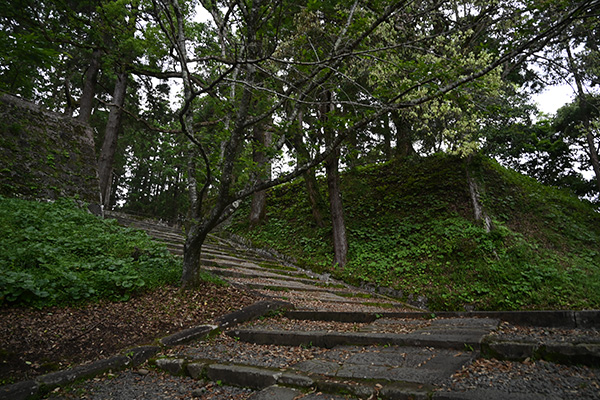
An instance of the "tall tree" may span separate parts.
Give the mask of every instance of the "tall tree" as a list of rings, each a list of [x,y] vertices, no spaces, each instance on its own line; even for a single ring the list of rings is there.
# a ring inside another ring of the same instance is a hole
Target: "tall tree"
[[[271,177],[271,165],[265,153],[267,148],[271,145],[272,136],[270,130],[262,124],[258,124],[253,127],[253,144],[252,148],[253,160],[257,169],[263,171],[258,173],[258,177],[259,181],[268,181]],[[266,205],[267,195],[265,190],[261,190],[253,193],[251,202],[249,219],[251,224],[256,226],[265,222],[266,216]]]
[[[600,193],[600,164],[598,157],[600,142],[598,138],[598,91],[593,88],[598,82],[598,34],[600,27],[596,15],[600,10],[598,4],[592,3],[582,17],[574,20],[559,34],[549,39],[545,47],[531,56],[532,62],[536,64],[538,73],[532,69],[527,70],[523,69],[517,75],[513,71],[510,77],[521,81],[523,87],[532,87],[538,90],[548,85],[559,84],[569,84],[573,89],[575,101],[561,108],[555,116],[539,118],[535,123],[522,116],[489,131],[486,142],[486,151],[497,156],[515,168],[534,177],[544,183],[570,188],[580,195],[592,195],[593,187],[588,184],[579,171],[591,170],[595,178],[596,193]],[[502,114],[506,115],[529,112],[524,106],[520,109],[506,110]]]
[[[105,43],[112,48],[111,54],[115,77],[112,98],[109,108],[109,115],[105,129],[103,142],[98,161],[100,188],[103,204],[107,208],[111,206],[111,189],[113,178],[113,166],[125,103],[131,65],[139,55],[138,43],[133,40],[137,29],[136,25],[140,8],[139,0],[133,0],[124,6],[116,2],[105,4],[101,11],[107,16],[104,20],[106,30],[105,35],[109,36]]]
[[[325,168],[327,179],[327,184],[329,196],[330,210],[332,225],[334,256],[334,262],[340,268],[346,267],[348,248],[348,242],[347,238],[339,172],[340,151],[339,147],[335,147],[329,156],[325,161]],[[324,141],[326,146],[331,146],[335,136],[331,125],[328,120],[334,111],[333,105],[332,92],[326,91],[321,94],[321,103],[319,112],[320,121],[322,125]]]
[[[201,245],[209,232],[234,210],[239,200],[253,193],[295,178],[332,155],[346,137],[366,127],[394,109],[405,109],[429,102],[455,90],[476,86],[475,81],[511,61],[521,62],[531,51],[538,49],[596,1],[590,0],[562,6],[561,13],[548,13],[539,18],[542,11],[530,8],[529,2],[495,2],[493,6],[471,2],[418,1],[374,2],[350,1],[336,4],[307,2],[269,1],[202,1],[202,6],[211,13],[212,23],[193,23],[188,16],[196,4],[179,0],[153,0],[155,17],[172,49],[171,54],[179,67],[165,75],[175,76],[176,71],[184,87],[179,119],[184,134],[196,147],[202,162],[196,166],[199,180],[198,195],[192,199],[192,220],[185,244],[183,287],[194,287],[198,282]],[[353,107],[356,111],[349,117],[328,119],[333,137],[328,143],[314,147],[309,161],[295,166],[292,172],[264,181],[259,179],[257,171],[248,170],[246,161],[251,153],[251,127],[266,121],[273,121],[273,141],[268,152],[270,159],[280,154],[288,133],[302,108],[316,109],[320,102],[318,94],[330,90],[335,100],[333,107]],[[206,97],[212,98],[224,113],[211,120],[199,121],[205,124],[214,123],[211,131],[193,124],[196,108],[205,102]],[[496,41],[493,51],[486,50],[486,44],[470,46],[473,34],[468,28],[469,21],[465,15],[476,21],[485,19],[485,28]],[[377,91],[369,90],[358,82],[356,65],[377,60],[371,71],[377,76]],[[329,46],[321,45],[304,33],[316,24],[325,24]],[[457,6],[456,19],[445,26],[427,18],[435,9],[442,16],[454,11]],[[415,38],[404,40],[402,35],[387,34],[399,29],[403,32],[413,30]],[[353,86],[357,95],[351,99],[339,92]],[[444,50],[450,47],[467,50],[437,53],[436,49]],[[415,61],[414,48],[423,50]],[[269,105],[263,108],[255,108],[257,103]],[[371,40],[378,35],[387,41]],[[328,18],[311,18],[320,13]]]
[[[580,123],[580,129],[585,136],[587,144],[587,151],[592,168],[595,174],[598,193],[600,193],[600,163],[598,154],[600,150],[596,147],[600,145],[600,140],[598,140],[598,124],[600,120],[598,117],[600,113],[598,107],[588,100],[588,96],[584,90],[583,78],[577,67],[570,47],[567,47],[568,64],[573,76],[577,88],[576,95],[578,106],[582,112]],[[596,120],[591,122],[592,114],[596,115]],[[597,47],[594,51],[598,52]],[[592,110],[597,111],[593,114]],[[600,32],[600,26],[598,28]]]
[[[186,239],[183,275],[184,288],[198,285],[201,246],[209,231],[234,211],[240,200],[256,192],[290,180],[332,158],[347,138],[353,137],[351,148],[367,149],[362,143],[387,116],[399,112],[407,122],[419,117],[439,126],[446,143],[458,150],[472,148],[475,119],[462,119],[475,110],[481,92],[497,80],[499,68],[522,63],[580,17],[591,14],[599,0],[549,1],[539,7],[530,0],[501,0],[496,2],[451,0],[384,1],[346,0],[339,2],[240,0],[150,0],[139,3],[142,22],[136,27],[132,12],[139,2],[103,0],[80,2],[20,0],[24,11],[22,17],[1,3],[0,23],[7,33],[0,37],[3,46],[0,55],[8,66],[0,70],[1,85],[23,93],[43,93],[53,109],[74,112],[72,99],[81,99],[81,118],[88,117],[86,82],[93,83],[94,51],[102,49],[96,96],[98,107],[89,120],[96,121],[106,115],[108,105],[123,112],[115,92],[105,93],[118,74],[134,71],[135,77],[120,81],[138,84],[147,77],[177,81],[180,89],[176,121],[149,126],[147,131],[181,132],[189,142],[183,175],[180,158],[178,176],[187,176],[191,224]],[[294,142],[306,146],[308,157],[301,156],[291,172],[265,179],[252,159],[253,131],[262,125],[272,125],[272,142],[263,149],[267,162],[281,158],[286,143]],[[314,130],[296,129],[300,114],[316,116],[325,92],[331,93],[331,103],[323,128],[328,128],[328,140],[314,136]],[[125,90],[126,104],[138,113],[128,120],[136,120],[145,111],[140,101],[159,88],[153,83],[144,97]],[[211,21],[194,22],[193,13],[199,7],[208,12]],[[144,178],[149,188],[168,174],[161,171]],[[105,37],[95,36],[96,27],[117,45],[108,46]],[[27,55],[30,65],[15,63],[21,53]],[[69,54],[84,54],[74,63],[67,62]],[[163,192],[156,184],[151,196],[159,196]],[[51,84],[45,88],[44,78],[51,75]],[[444,96],[453,98],[453,104],[446,103]],[[53,63],[59,59],[60,72]],[[90,8],[79,9],[79,3]]]
[[[111,188],[113,177],[113,166],[119,131],[121,128],[121,122],[127,87],[128,75],[127,71],[122,71],[117,74],[112,98],[112,102],[109,107],[110,110],[105,130],[104,138],[98,161],[98,170],[102,200],[104,207],[110,208],[110,200]]]
[[[594,179],[597,193],[600,193],[600,164],[598,160],[598,155],[600,143],[600,96],[593,96],[580,92],[575,100],[559,109],[553,121],[553,130],[567,149],[571,164],[579,162],[584,169],[588,169],[590,164],[594,173]]]

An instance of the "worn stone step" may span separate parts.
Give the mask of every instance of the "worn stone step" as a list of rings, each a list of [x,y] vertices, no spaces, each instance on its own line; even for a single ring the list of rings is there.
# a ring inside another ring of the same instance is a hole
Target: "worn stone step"
[[[251,281],[257,279],[269,279],[302,283],[312,286],[325,287],[331,287],[331,284],[324,281],[318,276],[311,276],[301,271],[284,271],[277,269],[270,269],[261,267],[253,263],[247,262],[234,263],[227,261],[216,261],[213,259],[201,257],[202,263],[205,266],[211,267],[216,270],[213,272],[237,278],[241,284],[252,283],[261,283]],[[268,282],[268,286],[277,286],[277,282]],[[345,288],[347,286],[337,285],[341,288]],[[218,268],[221,272],[216,271]]]
[[[292,400],[300,398],[304,400],[337,400],[360,399],[371,399],[396,400],[400,399],[423,400],[427,400],[435,398],[435,394],[425,388],[421,385],[412,386],[406,383],[401,385],[389,384],[386,385],[349,383],[344,381],[325,380],[316,382],[315,389],[312,393],[306,393],[302,391],[288,387],[276,385],[268,387],[251,395],[248,400]],[[336,393],[344,393],[340,396]]]
[[[550,394],[542,394],[530,392],[528,393],[521,393],[513,391],[503,391],[491,389],[482,389],[479,388],[471,390],[446,392],[440,391],[434,393],[431,400],[508,400],[506,399],[515,400],[562,400],[562,397]]]
[[[364,333],[358,332],[354,333],[340,332],[292,332],[281,330],[240,329],[228,332],[229,335],[244,341],[259,344],[270,344],[290,346],[314,346],[328,348],[343,345],[391,345],[425,347],[431,347],[443,349],[472,350],[479,350],[482,335],[478,332],[468,330],[463,332],[455,332],[435,334],[427,331],[399,335],[386,333]]]
[[[300,362],[293,366],[294,370],[303,372],[311,376],[316,374],[343,379],[376,381],[381,382],[404,382],[433,385],[447,378],[465,364],[473,359],[475,353],[467,352],[458,352],[453,350],[418,347],[389,346],[385,347],[377,346],[364,347],[350,346],[339,346],[317,358]],[[337,350],[346,357],[342,359],[335,354]],[[345,352],[350,352],[349,356]]]
[[[206,253],[211,255],[211,258],[237,262],[242,261],[246,263],[245,267],[255,269],[276,271],[288,275],[307,275],[311,277],[321,277],[321,275],[308,271],[302,270],[298,268],[280,263],[276,261],[268,259],[262,259],[258,257],[253,258],[247,257],[242,253],[237,255],[212,253],[208,252]]]
[[[364,293],[354,291],[350,288],[346,289],[334,289],[322,286],[317,290],[297,290],[281,287],[271,286],[255,285],[258,291],[268,296],[285,297],[296,304],[296,308],[312,308],[315,310],[304,310],[307,313],[317,313],[330,312],[336,314],[340,311],[317,311],[330,308],[321,306],[331,305],[332,309],[340,309],[330,304],[347,305],[351,305],[358,306],[354,309],[367,309],[371,311],[364,314],[377,315],[391,309],[398,309],[402,310],[406,309],[406,305],[386,298],[374,297],[363,297]],[[292,315],[303,310],[289,311]]]
[[[551,361],[567,365],[584,365],[594,367],[600,367],[600,339],[596,339],[592,343],[588,337],[582,344],[576,337],[569,342],[563,341],[549,341],[541,343],[532,339],[518,339],[504,340],[498,339],[492,336],[488,336],[483,339],[482,346],[482,353],[488,357],[502,360],[521,361],[528,359],[539,359]]]
[[[429,321],[425,326],[420,325],[416,329],[404,334],[390,333],[368,332],[304,331],[291,332],[285,329],[240,328],[226,333],[231,337],[235,337],[243,341],[260,344],[268,344],[292,346],[304,346],[309,345],[326,348],[330,348],[341,345],[390,345],[409,346],[432,347],[444,349],[469,350],[479,350],[484,337],[499,326],[499,320],[484,318],[450,318]],[[371,323],[372,327],[388,332],[388,331],[397,332],[399,324],[409,325],[409,322],[387,319],[380,319]]]
[[[387,318],[397,315],[394,313],[383,313],[361,312],[351,311],[353,312],[343,312],[315,310],[290,310],[285,313],[286,318],[299,320],[318,321],[331,321],[338,322],[361,323],[366,323],[373,322],[382,317]]]
[[[286,272],[291,275],[301,274],[297,269],[290,267],[285,267],[278,263],[272,261],[272,260],[248,257],[243,254],[206,251],[203,248],[201,256],[206,259],[219,262],[220,266],[224,267],[237,266],[243,263],[246,268],[249,268],[271,270]]]
[[[227,240],[221,238],[215,235],[209,235],[207,238],[207,243],[215,247],[215,249],[227,249],[227,253],[234,254],[243,255],[243,257],[249,260],[254,260],[263,262],[274,262],[279,263],[278,259],[270,253],[268,252],[252,249],[241,246]]]
[[[311,284],[317,283],[318,279],[313,279],[284,274],[285,273],[259,268],[235,267],[228,268],[212,267],[205,267],[205,269],[215,274],[227,277],[238,278],[262,278],[285,279],[290,281]]]
[[[236,365],[210,364],[206,368],[206,376],[213,381],[219,381],[225,384],[260,389],[262,393],[254,395],[252,399],[275,399],[279,400],[293,394],[297,396],[303,394],[307,388],[314,388],[322,393],[328,393],[327,397],[314,397],[332,399],[331,395],[342,393],[347,394],[340,399],[347,399],[348,395],[365,399],[375,395],[379,392],[387,393],[386,399],[411,397],[401,397],[419,395],[424,399],[433,394],[433,386],[422,384],[418,385],[408,382],[390,382],[383,379],[367,380],[344,377],[340,379],[334,377],[316,373],[300,374],[296,371],[280,371],[259,367]]]
[[[282,285],[263,283],[250,283],[242,281],[238,279],[233,278],[229,281],[254,289],[258,292],[270,297],[284,297],[293,300],[299,300],[300,304],[304,300],[318,301],[324,303],[329,303],[363,305],[368,305],[380,307],[394,308],[395,305],[401,306],[400,304],[388,303],[383,303],[374,299],[367,299],[352,297],[354,293],[349,290],[339,290],[333,291],[329,288],[316,286],[308,287],[300,287],[296,288],[291,285]]]
[[[150,236],[158,240],[166,242],[179,243],[183,244],[185,240],[183,233],[179,232],[169,232],[156,230],[146,229],[145,232]]]
[[[284,285],[272,282],[255,283],[233,277],[229,281],[254,289],[265,296],[282,298],[294,302],[297,308],[312,307],[322,309],[338,309],[343,306],[354,306],[358,309],[367,309],[373,312],[380,312],[391,309],[406,309],[404,304],[391,301],[387,299],[375,298],[365,298],[350,289],[337,289],[333,290],[327,287],[306,285],[301,287],[291,283]]]
[[[183,257],[184,256],[184,252],[183,249],[169,249],[169,252],[174,255],[179,257]]]
[[[220,360],[202,359],[194,359],[191,352],[181,355],[169,360],[161,360],[157,365],[173,374],[185,372],[196,379],[205,378],[227,384],[260,389],[277,385],[283,385],[303,389],[311,387],[327,393],[349,393],[361,398],[366,398],[378,393],[386,393],[385,398],[411,398],[405,396],[430,397],[436,385],[444,380],[473,359],[475,353],[467,351],[396,346],[338,346],[326,351],[316,351],[313,358],[301,360],[289,358],[288,363],[276,368],[268,365],[272,362],[267,358],[262,359],[250,358],[254,365],[234,364],[225,364]],[[249,347],[248,352],[258,351]],[[263,351],[274,351],[270,348]],[[236,351],[244,351],[242,347]]]
[[[299,398],[303,393],[296,389],[276,385],[272,385],[256,393],[252,394],[249,398],[249,400],[293,400]]]
[[[235,257],[225,253],[212,250],[208,250],[203,246],[201,254],[201,260],[203,265],[212,266],[223,268],[235,268],[241,266],[245,268],[252,268],[261,271],[267,269],[260,266],[253,261],[245,258]],[[183,243],[180,244],[165,242],[169,251],[173,254],[179,256],[183,256],[184,252],[183,247]],[[287,275],[292,276],[302,274],[299,272],[291,271],[281,272],[281,275]],[[273,268],[272,271],[277,271],[277,268]],[[263,262],[259,260],[258,262]]]
[[[134,228],[144,230],[160,231],[167,233],[176,233],[181,232],[181,228],[174,225],[170,225],[156,221],[140,219],[123,213],[117,213],[110,211],[105,211],[105,218],[110,219],[115,219],[120,225]]]
[[[433,394],[434,385],[397,381],[387,381],[381,378],[371,379],[352,378],[346,377],[338,378],[317,373],[311,373],[304,375],[289,371],[278,371],[257,367],[230,365],[214,364],[207,367],[207,376],[211,379],[230,385],[248,387],[262,390],[250,397],[250,399],[279,400],[288,398],[293,399],[305,393],[307,388],[314,388],[317,393],[314,399],[324,399],[373,398],[392,399],[429,399]],[[335,396],[340,393],[344,393],[343,397]],[[364,370],[368,370],[369,366],[364,366]],[[443,372],[440,376],[445,376],[447,372]],[[364,372],[357,368],[359,374]]]
[[[201,253],[201,262],[203,265],[222,268],[231,268],[244,267],[248,268],[251,263],[243,259],[235,257],[224,257],[220,256],[216,257],[207,254]]]
[[[331,293],[331,288],[321,286],[317,285],[318,281],[314,280],[306,282],[301,281],[291,278],[281,278],[277,277],[273,278],[260,278],[233,278],[232,281],[254,289],[267,289],[271,288],[275,290],[323,292]],[[347,291],[338,290],[337,293],[352,293]]]

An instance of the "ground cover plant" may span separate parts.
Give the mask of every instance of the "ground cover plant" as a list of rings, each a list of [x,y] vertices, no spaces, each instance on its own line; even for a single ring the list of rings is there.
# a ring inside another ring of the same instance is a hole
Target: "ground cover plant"
[[[57,305],[66,305],[101,299],[126,300],[133,294],[167,284],[177,283],[181,274],[181,263],[167,251],[165,245],[154,242],[143,232],[119,226],[115,220],[101,219],[78,207],[73,200],[61,199],[54,202],[28,201],[20,199],[0,197],[0,305],[25,305],[39,308]]]
[[[81,363],[107,357],[138,345],[153,343],[156,339],[187,328],[211,322],[217,317],[251,304],[257,299],[242,290],[225,285],[215,278],[207,276],[196,291],[181,291],[178,287],[181,271],[181,260],[171,255],[163,244],[154,242],[143,232],[119,226],[115,220],[103,220],[78,207],[74,201],[63,199],[53,202],[30,201],[0,197],[0,319],[0,385],[13,383]]]
[[[247,223],[247,216],[242,209],[228,230],[248,238],[256,245],[270,247],[296,258],[303,266],[330,273],[337,277],[356,284],[364,282],[400,290],[405,298],[426,297],[431,310],[462,310],[466,307],[483,310],[600,308],[600,216],[592,204],[580,200],[569,192],[541,185],[532,179],[506,169],[489,159],[477,156],[470,160],[444,155],[428,156],[357,168],[343,174],[342,187],[349,244],[348,265],[342,269],[332,265],[331,227],[319,228],[314,224],[301,180],[270,191],[268,200],[267,223],[253,230]],[[480,222],[475,221],[466,171],[479,185],[481,204],[493,221],[494,229],[488,233]],[[325,181],[320,181],[324,197]]]

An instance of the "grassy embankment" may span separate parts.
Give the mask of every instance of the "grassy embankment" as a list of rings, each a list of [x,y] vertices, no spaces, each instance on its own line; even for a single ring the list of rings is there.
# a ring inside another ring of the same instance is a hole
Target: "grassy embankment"
[[[268,201],[268,223],[253,230],[247,224],[247,213],[239,213],[229,231],[250,238],[256,246],[270,247],[296,258],[299,264],[315,270],[331,272],[334,276],[353,283],[365,281],[402,290],[404,297],[426,295],[432,310],[462,310],[466,304],[480,310],[551,309],[577,309],[600,308],[600,215],[591,204],[582,201],[566,191],[544,186],[529,178],[504,168],[489,159],[477,158],[468,166],[470,175],[478,183],[482,206],[493,220],[494,229],[489,233],[475,220],[467,176],[467,162],[458,158],[438,155],[432,157],[358,168],[342,175],[342,187],[349,246],[349,263],[343,270],[332,265],[331,227],[318,228],[313,221],[302,180],[269,191]],[[321,179],[321,190],[326,200],[326,183]]]

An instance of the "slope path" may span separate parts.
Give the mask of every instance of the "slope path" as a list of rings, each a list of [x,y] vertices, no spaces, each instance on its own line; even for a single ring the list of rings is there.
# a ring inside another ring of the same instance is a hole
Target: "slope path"
[[[211,325],[163,339],[151,362],[157,367],[173,375],[173,379],[181,385],[192,379],[205,385],[191,392],[193,397],[212,399],[371,399],[562,399],[600,398],[600,336],[596,329],[600,320],[599,312],[449,313],[432,313],[412,307],[394,298],[372,293],[296,267],[269,255],[211,235],[203,248],[201,261],[204,268],[235,285],[240,285],[259,294],[265,299],[250,307],[223,317]],[[172,228],[121,217],[120,223],[146,230],[152,236],[166,243],[174,254],[182,255],[183,235]],[[125,394],[113,388],[110,396],[89,398],[137,398],[138,394]],[[216,386],[223,388],[220,396],[205,389]]]
[[[384,399],[433,398],[437,399],[552,398],[552,394],[531,384],[530,389],[509,393],[507,388],[485,388],[478,385],[466,390],[452,390],[453,375],[469,369],[481,356],[482,351],[488,356],[529,362],[535,358],[546,358],[569,363],[583,363],[598,367],[600,358],[600,336],[594,335],[598,320],[597,313],[577,314],[572,317],[587,336],[569,340],[561,337],[559,343],[532,340],[531,335],[522,338],[501,334],[508,322],[559,325],[561,319],[570,324],[569,315],[544,313],[496,313],[448,314],[442,317],[437,317],[392,298],[368,292],[297,267],[212,235],[202,252],[202,265],[211,272],[219,275],[231,283],[256,291],[275,304],[268,315],[241,324],[236,321],[220,321],[222,332],[208,340],[203,340],[169,350],[159,364],[174,373],[252,389],[251,399],[348,398],[380,398]],[[154,237],[167,242],[172,252],[182,254],[182,237],[141,225]],[[592,393],[599,374],[590,383]],[[573,393],[579,398],[585,393]]]

